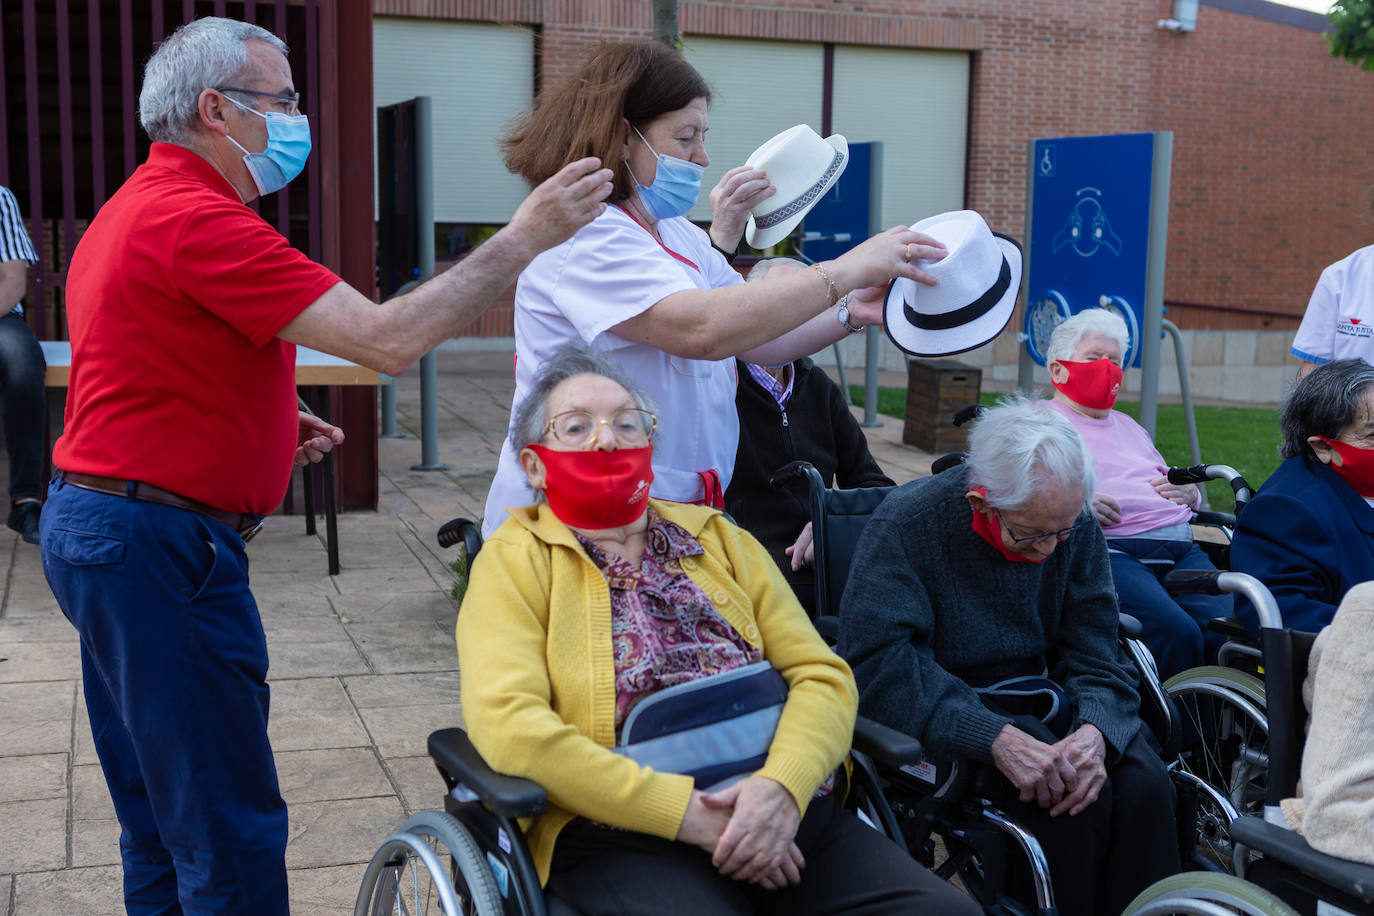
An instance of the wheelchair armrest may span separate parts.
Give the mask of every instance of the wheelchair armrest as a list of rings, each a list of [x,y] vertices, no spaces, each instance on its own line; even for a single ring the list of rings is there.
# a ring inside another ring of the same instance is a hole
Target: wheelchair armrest
[[[459,728],[446,728],[431,733],[428,740],[428,750],[431,757],[444,775],[471,790],[488,808],[499,815],[514,818],[532,816],[547,811],[548,799],[544,789],[531,780],[500,774],[491,769],[471,742],[465,731]]]
[[[1144,633],[1143,625],[1139,619],[1130,614],[1123,612],[1119,612],[1119,634],[1124,637],[1138,640],[1143,639]]]
[[[1250,815],[1239,819],[1230,824],[1231,839],[1244,845],[1367,903],[1374,903],[1374,866],[1338,858],[1313,849],[1299,833]]]
[[[1219,526],[1233,529],[1237,521],[1233,514],[1212,510],[1203,509],[1195,512],[1191,520],[1192,524],[1211,526]]]
[[[876,763],[885,767],[895,767],[918,762],[922,756],[922,745],[915,738],[859,715],[854,728],[853,749],[869,756]]]
[[[1209,619],[1206,624],[1208,630],[1225,636],[1230,640],[1247,644],[1254,644],[1254,639],[1249,633],[1243,624],[1234,618],[1223,618],[1219,617]]]

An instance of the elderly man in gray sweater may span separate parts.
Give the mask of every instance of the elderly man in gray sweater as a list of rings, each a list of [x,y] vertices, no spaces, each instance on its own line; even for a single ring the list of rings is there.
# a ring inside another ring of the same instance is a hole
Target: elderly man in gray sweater
[[[1065,916],[1118,913],[1142,888],[1180,868],[1171,783],[1149,733],[1140,723],[1135,673],[1117,653],[1118,614],[1103,535],[1085,501],[1093,493],[1094,462],[1066,418],[1019,399],[987,411],[971,430],[969,460],[957,469],[909,483],[890,496],[875,513],[856,548],[863,565],[852,572],[841,606],[840,650],[853,667],[861,692],[861,713],[919,738],[936,759],[977,761],[997,768],[986,781],[998,804],[1035,835],[1046,851],[1059,909]],[[1064,708],[1057,717],[998,691],[996,686],[1010,678],[1045,678]],[[1026,884],[1028,875],[1014,875],[1013,884]]]

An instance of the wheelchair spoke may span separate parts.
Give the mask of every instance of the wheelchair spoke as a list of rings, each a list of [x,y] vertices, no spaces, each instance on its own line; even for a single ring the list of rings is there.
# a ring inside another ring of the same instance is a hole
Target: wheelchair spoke
[[[1230,871],[1234,866],[1229,826],[1233,816],[1258,813],[1262,807],[1267,773],[1268,727],[1264,716],[1262,687],[1252,680],[1226,669],[1211,668],[1198,678],[1170,679],[1169,694],[1176,702],[1182,718],[1184,748],[1177,764],[1180,770],[1209,787],[1211,791],[1199,791],[1196,824],[1197,856],[1209,865]]]

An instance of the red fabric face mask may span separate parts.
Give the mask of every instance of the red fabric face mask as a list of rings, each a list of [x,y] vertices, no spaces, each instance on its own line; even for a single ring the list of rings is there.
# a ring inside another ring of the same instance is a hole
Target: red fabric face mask
[[[1005,546],[1002,536],[1002,526],[1000,520],[994,514],[976,509],[972,509],[972,530],[989,544],[999,551],[1010,562],[1042,563],[1047,558],[1035,559],[1010,550]],[[986,488],[971,488],[972,492],[978,493],[986,499]]]
[[[1089,361],[1059,360],[1069,373],[1064,383],[1051,382],[1056,388],[1077,404],[1093,409],[1109,409],[1114,406],[1123,377],[1123,369],[1110,359],[1103,358]]]
[[[545,494],[551,510],[564,523],[576,528],[603,529],[623,526],[638,520],[646,510],[650,484],[654,479],[651,464],[653,449],[651,445],[639,448],[620,448],[613,450],[562,451],[535,444],[527,446],[538,455],[545,467]]]
[[[1333,462],[1327,465],[1361,496],[1367,498],[1374,498],[1374,449],[1365,449],[1340,441],[1318,436],[1342,458],[1340,467]]]

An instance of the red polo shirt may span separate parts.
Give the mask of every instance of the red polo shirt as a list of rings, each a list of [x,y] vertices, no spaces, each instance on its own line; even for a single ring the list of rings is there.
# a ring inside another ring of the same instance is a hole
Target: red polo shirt
[[[275,338],[280,329],[341,279],[289,245],[280,233],[243,203],[229,182],[201,156],[177,146],[154,143],[149,158],[101,208],[73,253],[68,273],[67,314],[73,356],[64,431],[54,448],[53,464],[63,470],[145,482],[223,510],[266,514],[280,504],[288,483],[299,432],[294,372],[295,346]]]

